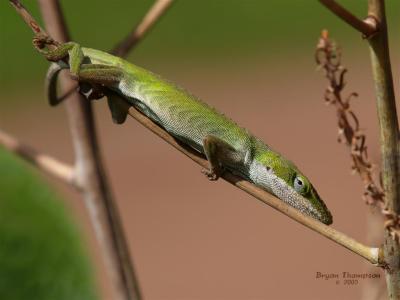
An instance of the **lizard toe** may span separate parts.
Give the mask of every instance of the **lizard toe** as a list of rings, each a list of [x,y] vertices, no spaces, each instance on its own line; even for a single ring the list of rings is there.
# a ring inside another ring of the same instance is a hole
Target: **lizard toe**
[[[218,180],[219,176],[217,173],[211,170],[206,169],[202,169],[202,173],[206,175],[205,176],[211,181],[215,181]]]

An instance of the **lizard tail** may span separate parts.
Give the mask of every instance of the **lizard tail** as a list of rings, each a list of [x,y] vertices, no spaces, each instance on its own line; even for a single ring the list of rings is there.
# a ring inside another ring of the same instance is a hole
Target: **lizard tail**
[[[52,107],[62,102],[63,100],[69,96],[70,92],[68,92],[64,95],[60,97],[57,96],[57,85],[59,72],[64,69],[68,69],[68,66],[63,66],[56,63],[52,63],[49,68],[46,75],[45,85],[45,89],[49,103]]]

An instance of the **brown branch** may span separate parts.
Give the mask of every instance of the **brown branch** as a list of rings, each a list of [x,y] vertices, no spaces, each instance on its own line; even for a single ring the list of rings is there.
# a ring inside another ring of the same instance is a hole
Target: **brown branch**
[[[374,35],[378,31],[378,27],[376,22],[374,18],[368,18],[364,21],[359,19],[338,3],[334,0],[319,0],[319,2],[329,9],[333,13],[344,21],[358,31],[363,34],[364,37],[368,38]]]
[[[116,46],[111,52],[113,54],[122,57],[126,56],[131,49],[144,37],[161,17],[168,9],[172,4],[174,0],[156,0],[152,7],[151,7],[142,20],[129,35]]]
[[[380,131],[381,150],[383,175],[383,183],[385,194],[385,200],[386,216],[388,219],[385,223],[386,228],[385,232],[384,251],[385,260],[388,266],[386,273],[386,280],[389,299],[400,299],[400,246],[399,242],[400,222],[400,172],[399,139],[399,131],[392,72],[390,59],[386,17],[384,0],[368,0],[368,14],[376,19],[380,25],[380,31],[369,40],[372,70],[376,93],[376,99]]]
[[[61,180],[66,183],[73,185],[76,185],[74,178],[74,171],[72,167],[50,156],[39,152],[30,146],[22,143],[10,135],[0,130],[0,143],[3,147],[9,151],[14,153],[35,166],[39,169]]]
[[[328,80],[329,84],[325,91],[324,98],[327,104],[335,106],[338,120],[339,134],[338,142],[343,142],[348,146],[353,163],[352,169],[359,174],[364,184],[364,196],[366,203],[379,206],[382,210],[384,201],[384,193],[374,179],[372,164],[368,157],[366,143],[366,136],[361,130],[357,116],[351,109],[350,100],[359,95],[353,92],[344,98],[342,94],[345,87],[345,75],[348,71],[341,63],[341,53],[340,48],[328,37],[328,33],[325,29],[321,35],[316,48],[315,57],[318,66],[325,70],[325,76]]]
[[[382,177],[385,196],[384,211],[383,211],[386,218],[383,251],[383,256],[388,293],[389,299],[400,299],[400,187],[400,158],[399,131],[392,72],[390,59],[386,17],[384,0],[368,0],[368,11],[369,21],[373,20],[380,28],[372,35],[368,39],[370,50],[373,77],[376,93],[376,99],[380,132],[382,164]],[[334,2],[332,1],[322,1],[325,2]]]
[[[97,139],[91,104],[76,92],[66,102],[69,122],[75,149],[77,174],[77,178],[99,243],[105,255],[107,267],[114,289],[115,299],[141,299],[139,287],[130,257],[129,250],[123,230],[121,222],[105,173]],[[58,0],[39,0],[40,8],[46,27],[54,38],[62,42],[70,40]],[[65,76],[61,80],[61,85],[64,91],[68,91],[74,83]]]
[[[141,299],[137,280],[132,265],[127,244],[123,232],[121,223],[104,171],[97,140],[91,105],[92,104],[77,93],[73,93],[66,102],[69,121],[75,151],[76,179],[89,213],[99,245],[102,250],[115,294],[114,299]],[[39,0],[40,8],[47,28],[52,36],[62,42],[69,41],[68,34],[58,1],[54,0]],[[10,0],[17,11],[28,25],[34,31],[35,35],[48,36],[28,12],[24,8],[18,0]],[[69,77],[63,76],[60,81],[64,91],[72,88],[74,84]]]
[[[366,246],[338,231],[314,219],[303,214],[294,208],[288,205],[281,200],[263,190],[251,183],[229,172],[224,172],[222,178],[228,182],[244,191],[264,203],[270,206],[294,220],[355,253],[377,266],[381,265],[381,261],[379,249]],[[178,142],[167,132],[126,102],[119,100],[115,101],[120,101],[120,105],[124,105],[130,116],[134,118],[144,126],[178,150],[187,156],[195,162],[204,168],[208,168],[208,161],[202,155],[190,148]]]

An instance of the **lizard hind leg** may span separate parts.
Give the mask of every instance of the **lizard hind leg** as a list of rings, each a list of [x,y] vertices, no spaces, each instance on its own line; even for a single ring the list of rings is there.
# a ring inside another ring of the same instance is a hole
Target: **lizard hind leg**
[[[78,74],[81,66],[84,59],[84,56],[80,45],[74,42],[69,42],[57,45],[55,43],[51,38],[40,36],[33,38],[33,43],[35,47],[40,53],[44,55],[47,60],[54,62],[59,62],[63,60],[67,62],[66,58],[68,57],[68,62],[71,75],[75,78]],[[56,49],[50,49],[45,47],[51,45],[56,46]]]
[[[92,84],[102,85],[106,87],[112,87],[118,85],[122,79],[124,75],[124,71],[119,68],[120,67],[98,64],[82,64],[77,75],[77,80]]]
[[[129,108],[129,104],[122,98],[117,94],[111,91],[107,91],[109,92],[106,92],[107,100],[108,105],[112,116],[113,122],[117,124],[120,124],[124,123],[127,117],[128,112]]]
[[[203,168],[202,172],[206,175],[208,179],[213,181],[218,179],[222,174],[224,170],[224,165],[232,163],[237,161],[237,154],[234,148],[230,144],[215,136],[211,135],[207,135],[203,140],[203,144],[204,152],[208,161],[210,166],[208,170]]]

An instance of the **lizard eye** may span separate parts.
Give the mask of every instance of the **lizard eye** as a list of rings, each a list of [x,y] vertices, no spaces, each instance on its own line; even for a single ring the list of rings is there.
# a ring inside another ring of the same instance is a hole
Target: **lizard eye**
[[[298,176],[296,176],[294,180],[294,188],[296,191],[300,193],[304,191],[305,187],[305,186],[304,182],[302,178]]]

